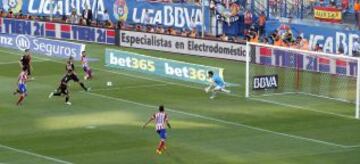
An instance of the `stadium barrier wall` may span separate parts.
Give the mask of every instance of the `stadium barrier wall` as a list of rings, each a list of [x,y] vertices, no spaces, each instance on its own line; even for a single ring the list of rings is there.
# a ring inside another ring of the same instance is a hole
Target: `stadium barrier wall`
[[[8,34],[0,33],[0,47],[10,48],[15,49],[22,50],[29,49],[34,53],[53,57],[66,58],[73,56],[76,60],[80,60],[82,51],[86,50],[85,49],[85,44],[69,42],[42,38],[27,35],[17,34]]]
[[[22,34],[35,36],[40,37],[45,37],[50,38],[71,40],[87,42],[91,42],[103,44],[109,44],[114,45],[115,41],[116,33],[114,29],[110,29],[102,28],[87,26],[83,26],[67,24],[56,23],[27,20],[18,19],[0,18],[0,33],[17,34]]]
[[[242,44],[227,42],[211,40],[195,39],[187,37],[176,36],[160,34],[149,33],[130,31],[126,31],[122,30],[120,33],[120,46],[124,47],[145,49],[152,50],[156,50],[191,55],[216,58],[227,59],[241,61],[245,61],[246,53],[246,45]]]
[[[112,29],[101,28],[88,26],[83,26],[67,24],[46,22],[28,20],[5,18],[0,18],[0,33],[15,34],[22,34],[27,35],[65,40],[69,40],[113,45],[120,44],[119,46],[164,51],[199,56],[241,61],[245,61],[245,45],[243,44],[219,41],[199,39],[195,39],[187,37],[175,36],[159,34],[128,31],[123,30],[119,31]],[[120,42],[116,42],[118,38]]]
[[[120,50],[106,49],[105,58],[105,66],[115,68],[141,72],[147,74],[157,75],[178,80],[193,82],[203,84],[209,84],[209,80],[207,77],[207,72],[212,71],[219,76],[223,77],[223,68],[212,67],[194,64],[161,58],[152,57],[146,56],[139,54]]]

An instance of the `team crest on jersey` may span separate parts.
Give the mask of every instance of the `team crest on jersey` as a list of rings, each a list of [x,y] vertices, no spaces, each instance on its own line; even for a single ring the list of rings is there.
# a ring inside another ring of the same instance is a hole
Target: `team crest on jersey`
[[[2,0],[2,5],[4,10],[9,11],[9,10],[13,11],[14,14],[18,13],[22,8],[23,2],[22,0]]]
[[[118,20],[122,21],[126,21],[126,20],[128,16],[128,9],[127,5],[126,0],[116,0],[114,3],[113,10],[114,8],[114,17]]]

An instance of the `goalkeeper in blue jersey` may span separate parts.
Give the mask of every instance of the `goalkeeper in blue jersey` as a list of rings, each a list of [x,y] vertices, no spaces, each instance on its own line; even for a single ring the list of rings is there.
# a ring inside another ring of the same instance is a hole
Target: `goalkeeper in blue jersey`
[[[224,89],[226,86],[224,80],[218,75],[214,75],[213,71],[209,71],[208,74],[209,79],[211,79],[211,83],[206,89],[205,87],[205,91],[207,94],[210,90],[212,93],[210,99],[214,99],[216,96],[218,92],[230,93],[232,91]]]

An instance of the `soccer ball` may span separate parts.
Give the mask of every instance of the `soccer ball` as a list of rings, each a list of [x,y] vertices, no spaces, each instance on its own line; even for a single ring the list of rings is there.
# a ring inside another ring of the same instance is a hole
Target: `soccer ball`
[[[110,81],[108,81],[107,84],[108,87],[112,86],[112,82]]]

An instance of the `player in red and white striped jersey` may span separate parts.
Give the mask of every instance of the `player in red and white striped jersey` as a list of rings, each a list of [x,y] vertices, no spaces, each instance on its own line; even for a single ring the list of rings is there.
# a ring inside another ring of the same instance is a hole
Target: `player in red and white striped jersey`
[[[84,77],[85,80],[91,79],[92,77],[92,70],[89,66],[88,59],[86,55],[86,51],[83,51],[82,53],[81,60],[82,66],[84,71],[86,75]]]
[[[17,105],[21,105],[22,101],[24,100],[26,95],[27,95],[26,83],[28,79],[27,70],[28,72],[27,68],[23,67],[21,72],[18,77],[18,85],[17,83],[18,87],[17,90],[13,93],[15,94],[19,94],[19,98],[16,104]]]
[[[144,129],[150,122],[154,121],[155,125],[156,132],[159,134],[160,138],[160,142],[158,147],[156,150],[157,154],[162,154],[162,153],[166,148],[165,144],[166,140],[167,133],[166,132],[166,126],[169,128],[171,128],[168,117],[167,113],[165,113],[165,111],[164,106],[159,106],[159,112],[156,113],[152,115],[148,122],[147,121],[143,127]]]

